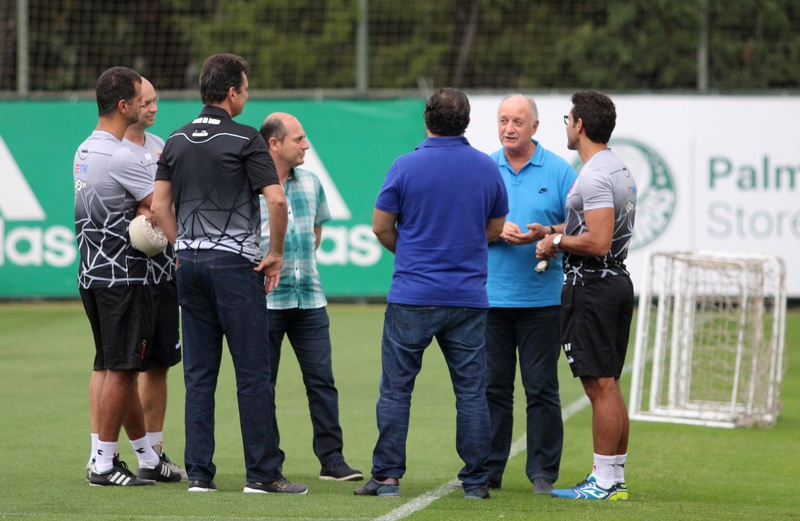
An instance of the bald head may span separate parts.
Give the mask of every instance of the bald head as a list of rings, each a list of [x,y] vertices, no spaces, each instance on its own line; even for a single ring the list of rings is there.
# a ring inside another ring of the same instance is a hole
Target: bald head
[[[157,111],[158,111],[157,102],[157,94],[153,85],[150,81],[143,77],[142,80],[142,99],[138,123],[134,125],[137,126],[142,130],[146,129],[154,125]]]
[[[303,128],[298,119],[290,114],[281,112],[275,112],[266,117],[261,127],[260,132],[268,145],[271,155],[280,175],[287,175],[291,169],[304,163],[305,151],[310,148]]]
[[[518,94],[514,94],[505,98],[501,103],[498,109],[498,130],[499,138],[505,150],[507,157],[515,156],[523,158],[530,157],[535,149],[532,139],[538,127],[538,110],[535,103],[531,98]]]
[[[287,123],[293,120],[297,122],[297,118],[287,113],[281,112],[274,112],[266,117],[261,126],[260,133],[269,145],[270,138],[275,138],[279,141],[283,141],[286,135],[286,129]]]

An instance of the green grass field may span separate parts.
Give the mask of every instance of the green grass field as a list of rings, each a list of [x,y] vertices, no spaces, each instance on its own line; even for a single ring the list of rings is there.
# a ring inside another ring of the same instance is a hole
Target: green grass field
[[[786,338],[788,364],[782,388],[783,411],[775,428],[732,430],[633,421],[626,476],[632,499],[627,502],[578,502],[533,495],[524,473],[524,451],[510,460],[501,491],[494,492],[489,501],[465,501],[457,490],[427,504],[417,498],[438,490],[454,478],[462,465],[454,449],[454,399],[442,355],[434,345],[429,349],[414,395],[408,446],[408,471],[401,483],[401,499],[353,497],[354,484],[318,481],[319,465],[311,450],[311,425],[299,370],[287,343],[278,383],[278,417],[287,458],[283,471],[290,480],[309,485],[307,496],[243,495],[244,467],[231,363],[227,354],[217,393],[217,494],[189,494],[184,483],[134,489],[88,487],[83,472],[90,449],[87,407],[88,383],[93,352],[89,326],[79,303],[0,304],[0,519],[74,520],[317,519],[349,520],[386,519],[438,520],[605,519],[619,520],[800,519],[800,496],[794,488],[800,477],[800,318],[800,309],[789,311]],[[376,435],[374,410],[378,385],[383,305],[330,305],[335,365],[347,462],[368,474]],[[590,409],[577,407],[565,423],[565,444],[559,486],[570,486],[582,479],[591,467]],[[183,462],[183,389],[180,365],[172,372],[165,447],[173,460]],[[562,357],[562,402],[566,408],[584,395]],[[524,433],[524,403],[517,397],[516,438]],[[120,448],[122,458],[135,467],[136,459],[123,433]],[[623,376],[626,395],[630,375]]]

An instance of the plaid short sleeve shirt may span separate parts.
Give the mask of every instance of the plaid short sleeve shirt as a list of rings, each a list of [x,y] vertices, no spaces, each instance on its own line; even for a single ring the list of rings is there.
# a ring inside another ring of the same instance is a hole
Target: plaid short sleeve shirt
[[[317,267],[314,228],[330,220],[331,216],[323,188],[317,176],[309,171],[295,168],[284,186],[288,209],[288,221],[284,247],[284,262],[278,287],[267,296],[268,309],[314,309],[323,307],[327,304]],[[270,240],[268,214],[266,203],[262,196],[261,201],[261,251],[268,252]]]

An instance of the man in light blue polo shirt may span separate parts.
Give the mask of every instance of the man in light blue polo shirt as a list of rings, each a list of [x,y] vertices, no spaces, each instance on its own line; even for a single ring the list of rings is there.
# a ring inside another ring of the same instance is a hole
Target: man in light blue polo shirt
[[[491,307],[487,316],[486,339],[487,365],[486,378],[492,435],[492,450],[487,463],[490,472],[489,487],[499,489],[511,447],[513,431],[513,397],[518,352],[520,371],[527,402],[527,477],[534,485],[534,493],[549,493],[558,477],[563,438],[557,367],[560,350],[559,319],[563,276],[560,256],[551,260],[545,271],[537,270],[535,243],[547,235],[562,231],[566,215],[565,201],[570,188],[577,178],[575,171],[564,159],[547,150],[533,138],[539,125],[537,108],[533,99],[517,94],[505,98],[498,109],[499,138],[504,147],[491,155],[498,164],[508,192],[510,210],[500,238],[489,246],[489,269],[487,287]]]

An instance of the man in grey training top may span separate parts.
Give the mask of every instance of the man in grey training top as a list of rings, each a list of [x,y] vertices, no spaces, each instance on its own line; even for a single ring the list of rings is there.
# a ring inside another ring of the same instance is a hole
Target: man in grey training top
[[[625,500],[629,498],[624,473],[628,446],[629,421],[619,382],[626,354],[634,304],[633,286],[624,263],[633,232],[637,199],[637,187],[631,172],[607,145],[616,122],[615,105],[606,95],[592,91],[574,93],[571,99],[573,106],[566,118],[568,148],[577,151],[584,163],[578,178],[567,198],[567,215],[564,232],[546,236],[537,247],[537,256],[543,260],[562,252],[566,278],[562,291],[561,332],[562,346],[574,376],[579,377],[592,406],[593,420],[594,463],[592,471],[584,481],[569,489],[555,489],[550,493],[553,497],[599,500]]]
[[[127,128],[138,121],[142,99],[142,79],[138,73],[126,67],[112,67],[104,72],[97,81],[96,93],[99,117],[96,129],[78,148],[74,158],[75,222],[80,258],[78,282],[81,298],[92,329],[96,351],[89,392],[93,459],[87,464],[87,479],[92,486],[128,486],[151,485],[157,481],[177,481],[181,477],[163,464],[147,440],[142,408],[136,388],[138,372],[148,369],[150,361],[148,346],[152,339],[153,320],[151,295],[147,280],[148,257],[132,247],[127,232],[139,205],[150,206],[154,185],[143,165],[121,141]],[[118,457],[118,436],[123,423],[139,461],[138,477]]]

